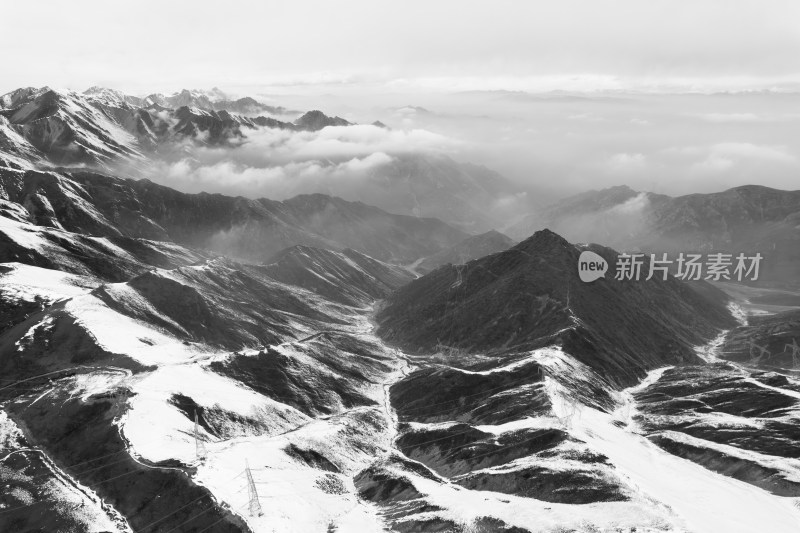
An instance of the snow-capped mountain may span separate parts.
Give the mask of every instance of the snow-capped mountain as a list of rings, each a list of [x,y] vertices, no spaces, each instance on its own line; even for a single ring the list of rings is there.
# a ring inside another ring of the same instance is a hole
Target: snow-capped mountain
[[[232,149],[256,127],[306,132],[351,126],[314,111],[293,123],[216,108],[226,95],[190,92],[143,103],[120,92],[94,88],[84,93],[23,88],[0,99],[0,531],[176,532],[795,532],[800,521],[799,385],[791,338],[797,331],[797,296],[791,289],[740,287],[727,293],[703,282],[663,279],[618,281],[611,276],[588,283],[579,280],[578,257],[588,250],[613,263],[617,252],[600,244],[574,244],[550,229],[523,236],[518,243],[497,232],[472,235],[436,218],[424,217],[439,212],[462,228],[492,227],[493,217],[480,218],[492,198],[506,193],[501,177],[443,156],[397,157],[390,175],[407,174],[401,185],[419,196],[416,204],[389,194],[394,210],[325,194],[303,194],[281,201],[203,193],[189,194],[147,180],[118,177],[111,169],[125,161],[144,165],[195,143]],[[643,203],[657,217],[664,237],[683,235],[741,243],[761,234],[745,228],[759,222],[791,244],[796,195],[751,187],[717,195],[654,198],[623,188],[569,200],[549,212],[550,221],[606,212],[627,224]]]
[[[90,99],[71,91],[58,91],[46,87],[39,89],[22,89],[4,96],[0,112],[14,129],[31,145],[44,154],[49,160],[59,164],[92,164],[105,165],[118,160],[134,160],[143,158],[136,136],[129,131],[107,110],[100,105],[94,105]]]
[[[281,106],[273,106],[262,103],[250,97],[233,98],[216,87],[208,91],[196,90],[183,90],[170,95],[164,95],[157,92],[138,100],[145,106],[155,105],[168,108],[193,107],[209,111],[227,111],[244,115],[261,115],[265,114],[277,116],[282,115],[299,115],[300,113]]]
[[[161,152],[168,154],[183,147],[181,143],[187,140],[205,145],[224,145],[243,139],[245,130],[261,127],[315,131],[329,125],[349,125],[343,119],[327,117],[319,111],[311,111],[299,117],[294,123],[278,120],[268,116],[247,116],[259,111],[283,115],[279,108],[264,106],[249,98],[235,101],[213,100],[204,94],[184,91],[172,97],[154,97],[140,98],[102,87],[93,87],[81,93],[44,87],[19,89],[0,97],[0,119],[2,123],[4,144],[11,144],[7,130],[13,131],[28,143],[13,150],[18,154],[38,150],[47,160],[58,165],[86,165],[108,169],[117,168],[122,163],[143,163],[146,158]]]
[[[182,91],[170,97],[155,95],[141,98],[103,87],[93,87],[81,93],[44,87],[19,89],[0,97],[0,165],[24,169],[40,169],[45,165],[83,167],[139,178],[168,173],[172,164],[191,169],[201,166],[196,153],[207,148],[217,158],[227,150],[227,161],[237,161],[238,149],[249,144],[251,137],[272,130],[298,133],[300,143],[315,141],[301,135],[330,128],[345,128],[356,125],[341,117],[329,116],[318,110],[301,113],[261,105],[250,97],[232,101],[220,91]],[[377,206],[389,212],[420,217],[437,217],[470,233],[480,233],[504,225],[510,212],[517,212],[528,204],[524,192],[498,174],[484,167],[458,162],[444,154],[401,150],[397,153],[380,154],[385,163],[369,169],[361,187],[352,187],[347,179],[341,184],[324,182],[320,188],[295,193],[324,191],[332,195]],[[349,162],[353,156],[317,157],[311,154],[311,162],[324,168]],[[362,129],[351,140],[345,132],[338,132],[344,145],[355,144],[375,134]],[[317,144],[330,144],[323,135]],[[367,127],[388,130],[384,125]],[[266,154],[274,147],[264,146]]]

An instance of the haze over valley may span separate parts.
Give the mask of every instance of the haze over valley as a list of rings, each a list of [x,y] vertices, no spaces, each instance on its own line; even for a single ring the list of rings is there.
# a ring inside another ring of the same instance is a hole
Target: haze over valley
[[[755,2],[585,2],[373,3],[150,3],[122,7],[105,3],[7,5],[0,43],[6,51],[0,79],[0,531],[92,533],[369,533],[597,533],[795,533],[800,527],[800,155],[800,70],[796,4],[777,1],[769,10]],[[684,258],[705,258],[701,275],[689,276]]]

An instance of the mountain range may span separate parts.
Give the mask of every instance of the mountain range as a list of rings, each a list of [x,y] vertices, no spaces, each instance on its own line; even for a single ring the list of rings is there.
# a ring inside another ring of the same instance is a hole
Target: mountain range
[[[319,110],[297,113],[294,121],[281,120],[286,110],[262,105],[247,97],[231,103],[220,91],[182,91],[171,96],[153,95],[142,98],[130,96],[114,90],[95,87],[83,92],[28,87],[16,90],[0,97],[0,165],[20,169],[41,169],[43,165],[60,166],[80,166],[120,175],[155,178],[165,172],[163,167],[154,166],[154,162],[181,163],[190,168],[198,166],[196,150],[204,148],[225,149],[230,160],[236,161],[239,146],[248,142],[250,135],[266,129],[294,132],[318,132],[328,127],[356,126],[344,118],[328,116]],[[391,162],[372,170],[362,186],[341,188],[334,182],[324,190],[332,195],[367,203],[395,213],[424,217],[436,216],[469,232],[487,231],[499,225],[508,211],[508,198],[523,198],[517,203],[525,204],[521,189],[487,168],[457,162],[443,153],[403,152],[391,155]],[[323,166],[332,164],[331,157],[327,156],[317,162]],[[385,124],[368,126],[385,130]],[[263,111],[268,115],[256,114],[253,110]],[[223,177],[219,187],[225,186]]]
[[[408,180],[395,187],[432,189],[417,205],[386,195],[393,209],[316,192],[280,200],[182,192],[151,180],[119,175],[114,169],[122,160],[147,165],[203,142],[236,151],[235,139],[259,128],[307,131],[354,127],[312,110],[292,123],[197,106],[229,102],[225,95],[189,91],[148,101],[97,88],[83,94],[21,89],[0,99],[0,531],[173,532],[559,532],[795,532],[799,521],[800,383],[789,346],[797,329],[796,293],[768,293],[767,304],[784,312],[750,316],[762,301],[702,281],[580,279],[578,257],[590,251],[612,264],[619,252],[613,225],[629,227],[622,244],[678,245],[715,250],[767,235],[791,245],[795,195],[752,186],[714,195],[671,198],[617,188],[573,197],[500,234],[486,215],[489,199],[508,192],[498,174],[442,157],[399,156],[390,164]],[[633,221],[656,220],[658,230],[641,233]],[[581,235],[598,235],[598,243],[575,243]],[[752,350],[755,344],[771,352],[769,358]],[[525,230],[543,222],[554,229]]]
[[[758,252],[764,257],[761,270],[761,280],[795,283],[800,277],[800,191],[784,191],[756,185],[734,187],[720,193],[694,194],[676,197],[635,191],[625,185],[597,191],[591,191],[567,198],[527,216],[504,230],[510,237],[518,238],[547,226],[574,242],[599,242],[621,250],[677,254],[681,252],[724,253],[754,255]]]
[[[36,88],[29,87],[18,89],[0,97],[0,114],[3,118],[3,137],[11,155],[21,156],[27,153],[41,156],[32,162],[46,161],[58,165],[86,165],[109,169],[123,162],[135,163],[160,152],[172,153],[185,147],[180,144],[186,140],[203,145],[229,145],[243,138],[246,130],[267,127],[304,131],[315,131],[330,125],[350,125],[339,117],[327,117],[318,110],[303,114],[294,122],[285,122],[266,116],[247,116],[241,109],[271,112],[274,108],[262,106],[250,98],[229,102],[222,100],[211,100],[205,95],[184,91],[171,97],[156,95],[140,99],[116,91],[94,87],[82,93],[52,89],[48,87]],[[6,159],[6,167],[12,162]]]

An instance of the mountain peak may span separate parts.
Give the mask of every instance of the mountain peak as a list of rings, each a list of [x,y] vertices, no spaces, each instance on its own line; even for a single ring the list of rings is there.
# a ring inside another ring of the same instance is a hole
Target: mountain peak
[[[295,121],[295,125],[302,129],[313,131],[317,131],[329,126],[347,126],[352,124],[341,117],[329,117],[319,110],[311,110],[304,114]]]
[[[528,238],[519,243],[515,248],[538,252],[560,248],[567,249],[574,248],[572,244],[558,234],[549,229],[545,228],[536,232]]]
[[[499,353],[525,351],[559,343],[574,356],[613,382],[634,383],[647,369],[694,360],[694,347],[716,328],[730,326],[732,320],[722,301],[707,298],[674,278],[637,283],[618,281],[611,276],[594,283],[582,283],[577,278],[578,249],[556,233],[545,228],[513,248],[460,265],[439,268],[401,288],[388,298],[386,306],[378,314],[379,332],[384,338],[416,353],[432,352],[442,345],[483,353]],[[609,260],[614,251],[597,246],[591,248]]]

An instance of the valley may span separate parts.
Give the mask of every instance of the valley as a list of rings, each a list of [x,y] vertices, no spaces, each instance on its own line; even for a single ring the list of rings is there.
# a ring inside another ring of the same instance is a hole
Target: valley
[[[633,246],[639,233],[615,242],[576,242],[601,214],[638,197],[634,190],[617,188],[568,199],[517,225],[512,238],[492,229],[496,221],[473,216],[503,187],[497,174],[442,159],[397,158],[392,167],[404,176],[377,205],[316,192],[278,200],[180,191],[147,179],[118,175],[116,164],[147,164],[185,148],[190,155],[211,145],[228,148],[262,128],[305,134],[359,125],[312,110],[289,122],[287,109],[189,92],[133,100],[121,93],[95,88],[83,94],[22,88],[0,101],[0,531],[154,532],[511,532],[795,532],[800,524],[800,375],[791,342],[800,336],[796,290],[775,279],[761,286],[666,279],[580,281],[576,267],[581,252],[590,251],[612,264],[620,245]],[[703,197],[651,197],[657,237],[703,248],[724,224],[737,244],[765,238],[793,244],[796,195],[749,187]],[[423,206],[391,195],[415,174],[420,190],[444,184]],[[790,249],[772,274],[793,273],[794,255]],[[260,121],[242,111],[281,115]],[[684,227],[693,227],[693,240],[680,240]],[[745,231],[756,218],[763,233]]]

